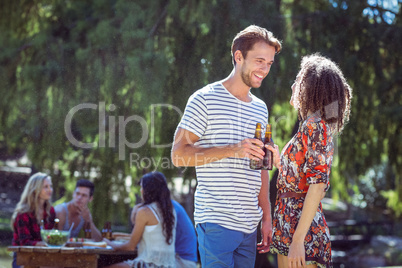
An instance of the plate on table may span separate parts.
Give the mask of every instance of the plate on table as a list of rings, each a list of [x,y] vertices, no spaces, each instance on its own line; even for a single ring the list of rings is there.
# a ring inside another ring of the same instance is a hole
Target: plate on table
[[[85,246],[85,245],[81,248],[88,249],[101,249],[112,250],[113,248],[111,246],[107,245],[106,247],[92,246]]]
[[[102,241],[96,242],[90,241],[86,241],[88,242],[83,242],[83,247],[86,248],[101,248],[108,249],[108,244],[107,246],[106,242]]]
[[[68,247],[83,247],[83,243],[81,242],[67,242],[65,246]]]

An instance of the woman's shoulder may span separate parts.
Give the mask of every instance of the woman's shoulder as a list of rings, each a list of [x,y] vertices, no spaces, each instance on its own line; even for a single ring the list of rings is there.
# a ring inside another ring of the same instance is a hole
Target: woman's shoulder
[[[16,216],[17,218],[20,217],[33,217],[35,216],[33,211],[26,211],[22,212],[18,212]]]
[[[17,213],[14,221],[14,225],[15,225],[19,222],[27,222],[31,221],[31,219],[35,218],[35,217],[34,213],[29,211],[30,212],[19,212]]]
[[[136,222],[138,218],[139,219],[142,221],[148,222],[147,223],[148,226],[149,224],[150,223],[152,224],[150,225],[157,224],[159,220],[158,221],[157,213],[153,207],[152,204],[148,204],[139,207],[136,213]]]
[[[153,213],[151,207],[152,204],[146,204],[148,205],[143,205],[139,206],[136,210],[137,215],[142,215],[144,216],[153,215]]]

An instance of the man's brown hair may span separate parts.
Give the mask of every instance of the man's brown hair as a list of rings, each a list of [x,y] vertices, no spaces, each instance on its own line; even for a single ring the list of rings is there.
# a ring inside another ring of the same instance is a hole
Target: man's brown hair
[[[246,58],[247,54],[253,47],[255,43],[262,41],[275,48],[276,53],[280,52],[282,48],[281,42],[275,37],[274,37],[273,33],[261,27],[255,25],[251,25],[246,28],[237,34],[233,41],[231,50],[234,67],[236,64],[234,57],[234,53],[238,50],[240,50],[244,58]]]

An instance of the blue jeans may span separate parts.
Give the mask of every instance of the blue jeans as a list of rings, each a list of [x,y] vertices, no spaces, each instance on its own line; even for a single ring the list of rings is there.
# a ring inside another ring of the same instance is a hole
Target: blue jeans
[[[15,252],[14,251],[13,256],[12,268],[19,268],[22,267],[16,264],[16,259],[17,253]]]
[[[245,233],[228,229],[214,223],[202,223],[197,225],[196,229],[198,236],[199,250],[202,267],[205,268],[232,267],[237,268],[254,267],[256,254],[257,235],[257,231],[250,234]]]

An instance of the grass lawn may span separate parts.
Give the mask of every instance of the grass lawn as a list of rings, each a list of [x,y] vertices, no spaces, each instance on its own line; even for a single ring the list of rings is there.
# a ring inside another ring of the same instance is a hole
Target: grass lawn
[[[10,268],[12,263],[12,252],[7,251],[7,247],[0,247],[0,268]]]
[[[6,257],[0,257],[0,268],[10,268],[12,265],[12,258],[10,257],[4,258]]]

